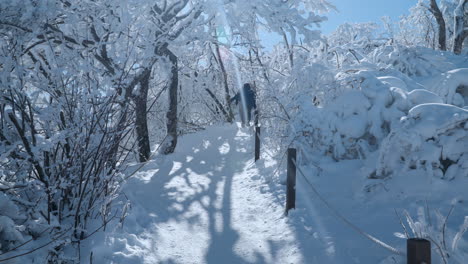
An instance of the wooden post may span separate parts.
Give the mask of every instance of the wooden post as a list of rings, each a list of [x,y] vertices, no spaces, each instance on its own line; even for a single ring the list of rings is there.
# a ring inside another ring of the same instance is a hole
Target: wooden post
[[[260,156],[260,127],[257,126],[255,129],[255,161],[259,160]]]
[[[288,148],[287,163],[287,181],[286,202],[286,209],[285,214],[288,215],[288,211],[294,208],[295,210],[296,190],[296,149],[292,148]]]
[[[411,238],[407,240],[407,264],[431,264],[431,244],[429,240],[418,238]]]
[[[254,113],[254,124],[257,128],[259,125],[259,112],[258,108],[255,108]]]

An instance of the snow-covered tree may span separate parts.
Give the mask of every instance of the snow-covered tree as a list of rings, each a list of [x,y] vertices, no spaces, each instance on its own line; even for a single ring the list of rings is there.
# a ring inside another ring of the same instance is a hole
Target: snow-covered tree
[[[408,16],[403,16],[399,23],[399,32],[398,36],[402,43],[406,45],[419,45],[435,49],[436,47],[441,50],[446,50],[447,46],[451,46],[451,50],[456,54],[460,54],[462,49],[464,40],[466,36],[467,13],[466,8],[466,1],[450,0],[444,0],[439,3],[435,0],[419,0],[416,6],[412,7]]]
[[[437,23],[438,27],[437,33],[438,37],[438,48],[442,50],[446,50],[446,23],[442,13],[440,10],[436,0],[430,0],[430,3],[429,10],[433,15]]]
[[[452,49],[455,54],[460,54],[462,50],[464,40],[468,35],[468,0],[459,0],[458,4],[454,11],[454,32],[453,49]]]
[[[437,38],[438,34],[437,27],[434,17],[429,10],[431,10],[427,4],[425,0],[419,0],[416,6],[410,8],[410,13],[408,16],[404,16],[400,19],[399,24],[398,40],[405,45],[420,46],[429,47],[435,49],[437,44]]]

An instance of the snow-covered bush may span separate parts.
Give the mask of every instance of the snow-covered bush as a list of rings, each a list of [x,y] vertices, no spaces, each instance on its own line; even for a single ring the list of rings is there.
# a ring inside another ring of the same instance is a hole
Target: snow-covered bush
[[[69,246],[76,246],[78,242],[93,233],[97,221],[104,225],[119,213],[120,206],[113,203],[118,196],[122,179],[121,166],[118,162],[123,160],[116,151],[118,147],[118,138],[128,130],[116,131],[111,121],[103,118],[113,113],[107,99],[77,91],[76,97],[69,93],[67,98],[74,105],[67,104],[64,98],[45,92],[37,92],[42,98],[53,97],[59,104],[33,104],[30,96],[13,88],[1,93],[0,103],[1,107],[0,116],[1,124],[4,129],[0,130],[1,139],[0,144],[1,153],[0,160],[0,187],[3,194],[0,199],[0,236],[1,250],[7,251],[23,240],[47,237],[54,241],[49,249],[47,259],[54,262],[64,249]],[[32,250],[36,245],[32,242],[27,248]],[[8,256],[18,254],[14,249]],[[15,78],[12,78],[12,85],[16,84]],[[21,100],[29,103],[20,104]]]
[[[352,66],[359,65],[365,60],[369,53],[371,53],[377,48],[385,44],[387,40],[385,39],[376,40],[378,26],[374,23],[346,23],[341,25],[332,33],[327,38],[327,44],[328,48],[327,53],[330,64],[334,65],[338,68],[345,69]]]
[[[390,82],[388,76],[381,79],[376,75],[380,72],[365,70],[356,72],[340,72],[335,78],[336,87],[334,93],[335,97],[331,97],[320,107],[315,107],[310,100],[302,102],[300,108],[303,109],[294,121],[293,126],[296,133],[295,137],[304,140],[305,145],[310,146],[310,150],[324,154],[330,155],[336,159],[365,157],[369,152],[377,149],[382,141],[388,134],[391,129],[399,125],[399,119],[407,113],[413,103],[408,97],[405,89],[391,86],[392,83],[405,83],[394,76]]]
[[[434,79],[428,89],[439,95],[443,99],[445,103],[455,105],[461,107],[468,105],[468,68],[461,68],[442,73]]]
[[[401,168],[404,163],[406,168],[430,170],[432,174],[450,179],[458,175],[468,175],[466,161],[468,157],[467,151],[466,118],[466,110],[448,105],[443,105],[444,101],[440,96],[428,90],[418,88],[423,86],[392,76],[381,76],[381,71],[360,70],[356,72],[350,71],[338,73],[335,78],[336,88],[333,93],[337,96],[328,100],[320,107],[314,106],[310,98],[305,97],[297,107],[301,110],[294,117],[292,125],[293,138],[300,142],[300,146],[310,152],[328,155],[337,160],[342,159],[367,158],[375,151],[379,151],[380,157],[377,169],[377,177],[384,177]]]
[[[335,76],[327,81],[326,89],[316,88],[312,90],[305,89],[304,96],[288,105],[287,109],[294,109],[298,110],[291,118],[290,140],[300,141],[299,145],[311,152],[329,155],[337,160],[342,159],[365,158],[381,148],[382,144],[392,131],[401,127],[400,119],[408,114],[410,109],[420,104],[431,103],[447,103],[463,106],[466,99],[466,84],[462,81],[466,74],[463,69],[452,70],[460,66],[459,60],[446,52],[435,51],[432,49],[414,46],[404,46],[387,38],[376,38],[375,26],[369,24],[347,24],[340,27],[338,31],[327,38],[327,48],[322,51],[328,54],[322,64],[331,66],[321,71],[336,72]],[[436,81],[428,82],[424,80],[443,74]],[[305,75],[306,73],[297,67],[295,73]],[[308,85],[301,83],[302,88]],[[313,85],[320,82],[314,80]]]
[[[409,111],[408,116],[401,119],[401,125],[395,128],[384,141],[379,151],[379,156],[376,173],[377,177],[383,177],[400,172],[415,169],[420,170],[429,175],[441,178],[452,179],[456,177],[468,176],[468,135],[467,131],[468,127],[468,110],[451,105],[431,103],[433,104],[422,104],[414,107]]]
[[[304,115],[308,115],[312,118],[319,117],[314,114],[317,106],[327,101],[338,93],[333,85],[335,81],[334,72],[322,64],[318,63],[313,63],[314,57],[311,58],[309,53],[302,50],[297,50],[296,59],[292,68],[290,66],[286,57],[287,52],[278,48],[275,52],[275,55],[269,63],[276,65],[277,70],[270,73],[270,77],[273,81],[263,86],[258,92],[260,101],[259,105],[262,125],[268,129],[269,137],[272,149],[278,149],[281,151],[296,139],[301,138],[307,133],[305,127],[310,124],[301,121]],[[291,123],[302,123],[291,126]]]
[[[450,70],[457,67],[440,52],[436,52],[432,49],[419,47],[410,47],[399,45],[388,45],[375,50],[370,61],[382,68],[390,68],[395,69],[405,74],[410,77],[433,76]]]
[[[452,201],[452,205],[448,212],[444,215],[438,210],[430,210],[429,208],[417,207],[417,217],[412,217],[409,212],[405,210],[403,211],[404,217],[398,215],[403,229],[403,233],[398,232],[394,234],[396,237],[404,239],[413,238],[418,238],[430,240],[434,250],[434,256],[437,256],[434,261],[438,261],[438,263],[465,263],[468,256],[462,249],[466,246],[466,240],[462,239],[468,228],[468,216],[464,216],[464,220],[457,230],[451,230],[448,226],[448,221],[454,210],[456,210],[456,203],[461,202],[456,199]]]
[[[8,251],[12,248],[19,245],[20,243],[24,242],[24,238],[21,233],[21,229],[20,220],[24,220],[22,216],[20,216],[18,207],[10,200],[8,196],[3,193],[0,193],[0,252],[3,253]],[[4,188],[5,186],[0,187],[0,188]],[[17,224],[15,220],[19,222]]]
[[[74,48],[63,43],[64,33],[54,27],[54,21],[47,18],[51,13],[46,12],[49,1],[1,1],[0,10],[7,10],[8,21],[0,26],[1,41],[0,47],[0,238],[2,260],[42,249],[36,261],[57,263],[65,258],[60,255],[68,249],[67,258],[75,259],[79,251],[71,251],[99,227],[104,226],[120,212],[121,206],[113,202],[119,195],[122,165],[127,153],[119,150],[120,142],[130,131],[128,121],[120,111],[124,102],[116,90],[109,89],[113,83],[102,68],[97,67],[90,50],[86,50],[86,45]]]
[[[430,48],[435,49],[437,44],[437,40],[438,35],[436,22],[433,16],[430,12],[428,6],[428,1],[423,0],[419,0],[416,5],[409,9],[409,15],[405,15],[401,16],[398,22],[398,29],[397,33],[396,38],[401,44],[408,46],[421,46]]]

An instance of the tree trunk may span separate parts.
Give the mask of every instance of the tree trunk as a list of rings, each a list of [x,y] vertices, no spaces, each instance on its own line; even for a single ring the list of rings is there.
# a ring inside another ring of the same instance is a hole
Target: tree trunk
[[[177,144],[178,135],[177,132],[178,114],[177,116],[178,98],[178,59],[176,55],[168,49],[167,44],[162,46],[159,53],[163,56],[167,56],[171,64],[171,75],[168,92],[169,108],[166,114],[167,125],[167,134],[166,138],[162,144],[160,152],[163,154],[168,154],[173,153]]]
[[[150,157],[150,143],[148,130],[147,119],[147,99],[149,87],[149,81],[151,73],[151,69],[147,69],[140,83],[140,90],[137,96],[133,98],[135,103],[136,125],[136,133],[138,145],[139,161],[142,162],[148,161]]]
[[[434,16],[438,25],[438,37],[439,49],[445,51],[446,49],[446,28],[445,21],[441,12],[436,2],[436,0],[430,0],[430,6],[429,10]]]
[[[120,106],[119,112],[120,112],[116,126],[114,130],[114,134],[112,142],[107,155],[108,159],[107,162],[109,168],[114,169],[118,159],[119,148],[121,141],[124,136],[124,132],[128,125],[128,115],[129,101],[132,100],[132,96],[133,90],[136,85],[142,81],[142,79],[146,73],[142,71],[142,73],[134,77],[130,83],[125,87],[117,87],[117,95],[120,96],[124,95],[124,99],[120,102],[117,101],[112,103],[118,103]]]
[[[465,29],[465,24],[468,24],[468,21],[464,18],[465,10],[468,0],[460,0],[459,3],[454,12],[454,36],[453,51],[456,55],[461,53],[464,40],[468,34],[468,30]]]
[[[228,80],[228,76],[222,59],[221,56],[219,44],[215,43],[215,46],[219,64],[222,72],[223,77],[223,81],[225,93],[226,107],[228,114],[226,121],[232,124],[234,117],[231,106],[231,98],[229,92]]]

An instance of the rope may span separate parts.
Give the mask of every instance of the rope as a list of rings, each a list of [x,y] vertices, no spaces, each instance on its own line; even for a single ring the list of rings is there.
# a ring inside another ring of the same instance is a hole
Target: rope
[[[308,179],[302,171],[296,164],[296,160],[294,159],[293,158],[293,162],[299,172],[311,188],[312,190],[315,194],[333,213],[337,217],[357,232],[365,237],[371,241],[377,244],[395,254],[402,256],[406,256],[406,254],[387,244],[362,230],[348,220],[342,215],[333,207],[329,204],[325,198],[319,193],[313,185]]]

